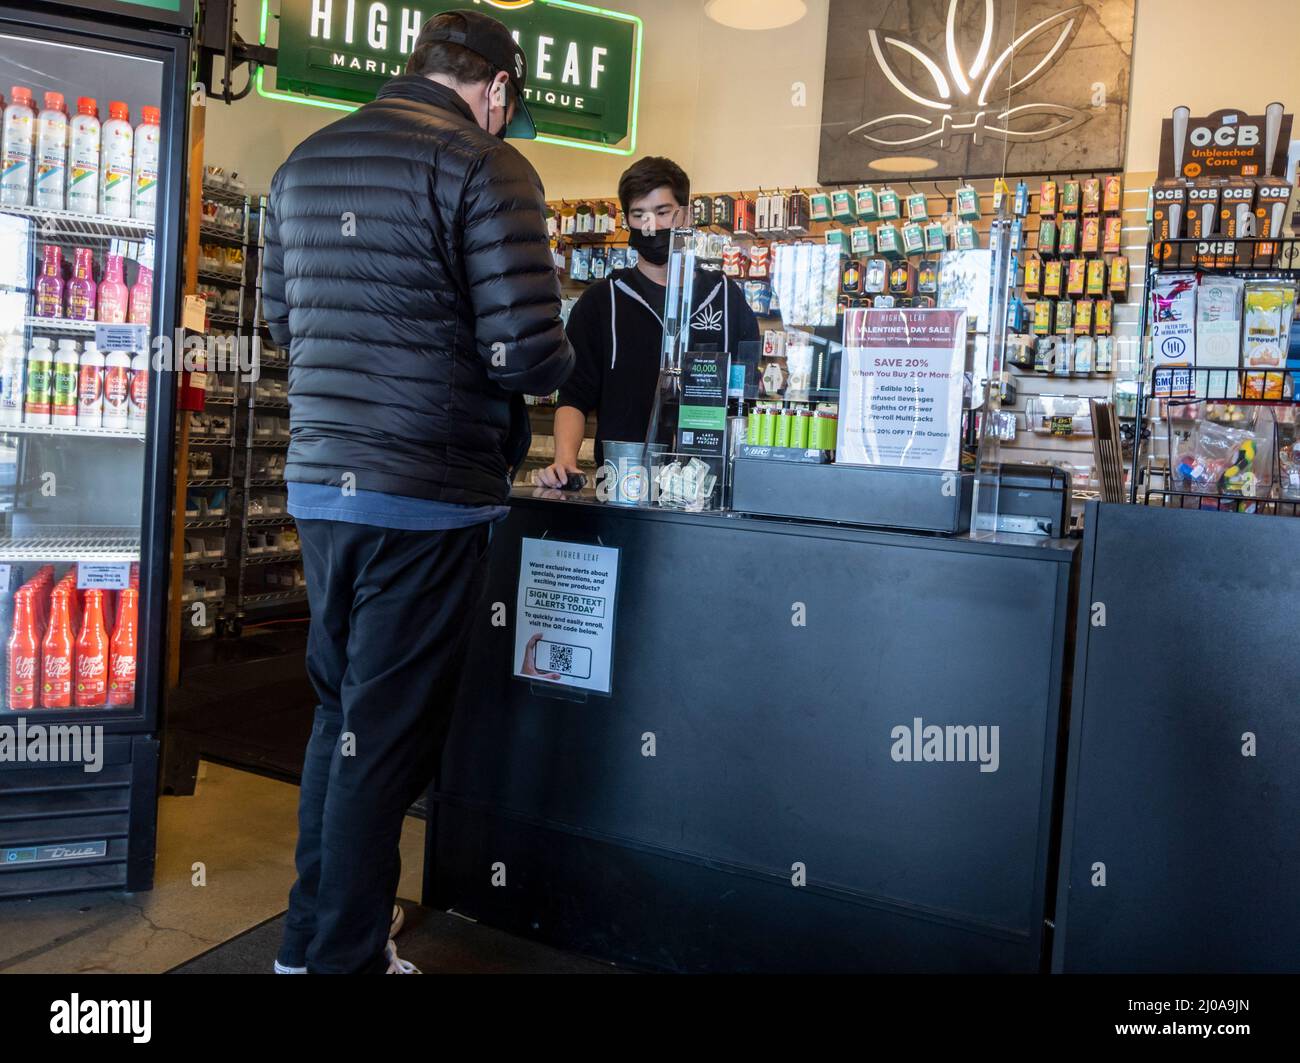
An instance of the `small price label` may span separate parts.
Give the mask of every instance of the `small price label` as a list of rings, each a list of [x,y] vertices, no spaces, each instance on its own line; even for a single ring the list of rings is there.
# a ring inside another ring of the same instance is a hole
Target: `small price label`
[[[1069,416],[1053,416],[1050,420],[1050,434],[1054,436],[1067,436],[1072,434],[1073,430],[1073,418]]]
[[[95,324],[95,343],[100,352],[140,352],[148,349],[147,327],[139,324]]]
[[[0,564],[0,592],[9,591],[11,584],[11,572],[9,564]]]
[[[129,587],[130,562],[113,563],[99,562],[79,562],[77,566],[77,589],[82,590],[120,590]]]

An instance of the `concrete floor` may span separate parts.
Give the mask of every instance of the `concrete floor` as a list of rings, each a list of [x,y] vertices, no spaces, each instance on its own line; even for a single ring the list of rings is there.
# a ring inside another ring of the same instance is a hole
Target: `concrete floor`
[[[295,839],[298,787],[203,761],[194,797],[160,797],[157,869],[153,891],[134,895],[87,893],[0,905],[0,973],[157,973],[166,971],[283,911],[294,876],[292,855]],[[419,897],[425,822],[407,817],[401,844],[403,868],[399,897]]]

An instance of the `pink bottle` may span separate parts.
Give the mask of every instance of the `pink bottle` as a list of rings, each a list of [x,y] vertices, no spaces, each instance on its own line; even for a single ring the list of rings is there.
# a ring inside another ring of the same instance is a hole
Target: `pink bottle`
[[[36,317],[58,318],[62,313],[64,289],[61,249],[56,245],[45,245],[41,273],[36,286]]]
[[[67,285],[67,317],[74,320],[91,321],[95,320],[96,296],[97,286],[93,276],[93,255],[91,250],[86,248],[77,248],[75,252],[73,278]]]
[[[106,323],[121,323],[127,321],[128,301],[128,290],[123,278],[123,259],[121,255],[110,253],[106,255],[106,263],[103,277],[98,287],[98,309],[97,320]]]
[[[152,272],[149,268],[141,266],[138,270],[137,280],[130,288],[128,319],[130,323],[149,325],[151,316],[152,292]]]

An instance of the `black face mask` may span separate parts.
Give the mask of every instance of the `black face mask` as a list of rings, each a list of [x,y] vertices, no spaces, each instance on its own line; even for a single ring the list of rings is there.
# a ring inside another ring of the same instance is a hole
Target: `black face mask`
[[[662,228],[647,236],[641,229],[632,229],[629,238],[629,245],[650,263],[656,265],[664,265],[669,259],[672,230],[668,228]]]

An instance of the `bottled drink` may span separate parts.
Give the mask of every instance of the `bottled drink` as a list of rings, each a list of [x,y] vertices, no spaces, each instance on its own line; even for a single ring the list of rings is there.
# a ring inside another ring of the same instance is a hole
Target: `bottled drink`
[[[108,634],[105,625],[103,603],[104,592],[99,590],[88,590],[85,595],[84,615],[76,646],[77,662],[76,705],[80,707],[91,707],[104,705],[107,700],[107,688],[110,654]]]
[[[134,174],[134,193],[132,207],[132,218],[153,223],[155,218],[158,181],[161,130],[160,125],[160,110],[156,107],[144,106],[142,110],[142,121],[135,131],[133,168]]]
[[[28,356],[26,371],[26,386],[24,410],[24,423],[32,425],[49,425],[50,418],[53,366],[53,356],[50,337],[36,337]]]
[[[40,640],[38,636],[32,589],[24,586],[14,594],[14,612],[11,632],[7,645],[7,685],[10,710],[31,709],[35,707],[41,651]]]
[[[25,388],[25,371],[26,355],[21,338],[14,336],[7,340],[0,355],[0,424],[13,425],[22,423]]]
[[[63,94],[56,92],[45,92],[44,97],[44,108],[38,116],[36,143],[36,166],[33,193],[33,203],[36,207],[58,210],[64,210],[67,179],[68,151],[68,121]]]
[[[110,120],[102,124],[100,161],[101,171],[100,208],[104,215],[119,218],[131,217],[133,150],[134,132],[130,124],[127,103],[120,101],[111,101],[109,107]]]
[[[58,342],[53,364],[53,378],[51,392],[50,423],[55,426],[74,427],[77,423],[79,358],[75,340],[63,337]]]
[[[126,322],[128,307],[128,290],[124,282],[123,271],[123,257],[119,254],[107,253],[103,278],[98,285],[97,306],[97,320],[101,322],[114,323]]]
[[[89,97],[78,97],[78,114],[71,120],[67,201],[67,210],[88,214],[99,213],[101,131],[96,100]]]
[[[35,144],[36,115],[30,89],[20,86],[13,86],[11,102],[4,108],[0,153],[0,204],[8,206],[26,206],[30,204]]]
[[[120,592],[117,619],[111,642],[111,666],[109,680],[109,704],[115,706],[129,706],[134,703],[135,691],[137,644],[136,618],[138,590],[128,587]]]
[[[106,356],[103,389],[103,403],[102,426],[106,428],[126,429],[129,422],[130,378],[131,356],[125,352],[113,351]]]
[[[149,358],[145,352],[137,352],[132,359],[128,411],[128,427],[134,431],[142,432],[146,430],[146,417],[148,402],[149,378]]]
[[[35,315],[39,317],[57,318],[63,315],[64,286],[61,248],[57,245],[46,245],[43,250],[41,274],[37,281]]]
[[[136,282],[130,287],[128,319],[129,323],[149,325],[151,318],[152,290],[152,270],[140,265]]]
[[[79,366],[77,420],[77,427],[98,428],[102,426],[103,406],[103,390],[105,370],[105,357],[98,350],[93,341],[86,341]]]
[[[66,708],[72,705],[72,679],[75,649],[71,616],[70,594],[66,588],[56,588],[51,597],[51,609],[48,629],[42,644],[42,706],[46,708]]]
[[[73,278],[67,283],[67,317],[74,320],[87,321],[94,321],[97,298],[97,287],[93,273],[93,252],[88,248],[76,248],[74,256]]]

